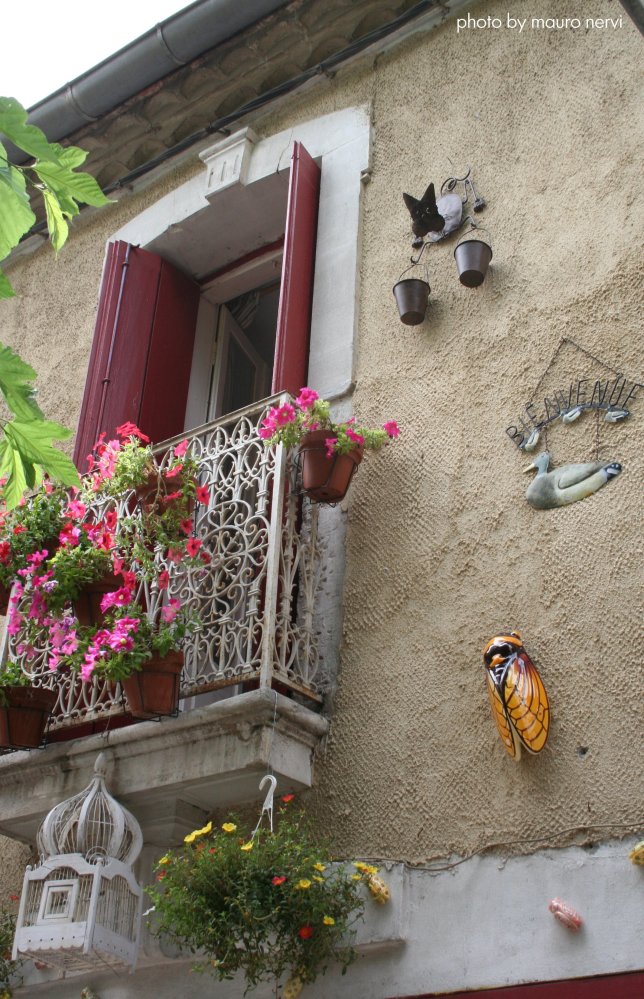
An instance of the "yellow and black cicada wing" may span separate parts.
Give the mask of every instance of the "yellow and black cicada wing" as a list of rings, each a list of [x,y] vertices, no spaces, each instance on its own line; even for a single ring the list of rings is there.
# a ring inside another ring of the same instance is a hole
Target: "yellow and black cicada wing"
[[[490,671],[486,672],[488,694],[494,720],[501,739],[508,753],[514,760],[520,756],[520,744],[509,719],[502,695],[496,684],[494,676]]]
[[[547,694],[539,673],[525,650],[522,648],[512,656],[503,675],[500,694],[508,721],[523,747],[533,754],[541,751],[545,745],[549,733],[550,710]]]

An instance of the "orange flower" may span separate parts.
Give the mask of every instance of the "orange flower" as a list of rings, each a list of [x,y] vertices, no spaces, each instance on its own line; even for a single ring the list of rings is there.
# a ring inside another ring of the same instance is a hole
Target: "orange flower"
[[[272,878],[272,885],[277,886],[281,885],[282,884],[287,880],[285,876],[276,876]]]
[[[294,799],[295,795],[292,793],[290,793],[283,796],[282,795],[281,801],[286,804],[287,804]]]

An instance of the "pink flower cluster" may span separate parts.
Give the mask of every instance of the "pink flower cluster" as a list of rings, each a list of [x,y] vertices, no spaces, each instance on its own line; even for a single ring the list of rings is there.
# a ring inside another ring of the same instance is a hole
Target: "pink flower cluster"
[[[108,658],[113,654],[131,651],[134,645],[133,635],[138,631],[140,623],[138,618],[123,617],[118,619],[111,630],[101,629],[96,632],[94,639],[90,644],[81,665],[81,678],[85,681],[90,680],[94,671],[101,660]]]

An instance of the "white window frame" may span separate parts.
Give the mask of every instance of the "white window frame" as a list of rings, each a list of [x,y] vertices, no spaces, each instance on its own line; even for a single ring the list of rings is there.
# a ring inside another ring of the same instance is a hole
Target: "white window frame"
[[[248,142],[243,167],[236,182],[228,182],[213,193],[210,171],[202,172],[153,204],[112,235],[109,241],[119,239],[163,254],[164,239],[170,242],[173,227],[189,230],[191,216],[202,216],[209,205],[216,225],[217,207],[241,184],[247,187],[276,173],[288,175],[293,141],[300,141],[321,167],[321,181],[312,311],[308,382],[324,398],[339,399],[350,394],[353,386],[354,350],[358,319],[358,263],[362,178],[369,169],[371,142],[370,116],[367,108],[354,108],[341,111],[307,122],[266,138]],[[200,310],[194,358],[196,362],[201,350],[210,348],[213,313],[205,306]],[[204,411],[203,388],[192,383],[186,421],[187,426],[198,425],[204,417],[193,419],[193,410]],[[246,129],[209,148],[208,155],[211,159],[243,141]]]

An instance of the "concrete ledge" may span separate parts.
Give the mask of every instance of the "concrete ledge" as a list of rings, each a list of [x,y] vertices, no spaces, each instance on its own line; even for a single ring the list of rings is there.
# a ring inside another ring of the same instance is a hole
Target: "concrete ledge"
[[[147,722],[65,743],[56,743],[43,750],[24,751],[0,757],[0,833],[33,844],[37,829],[49,808],[83,789],[90,782],[97,754],[105,751],[111,768],[108,782],[111,793],[131,810],[141,824],[146,842],[163,846],[177,841],[212,809],[233,807],[258,798],[258,782],[271,764],[282,791],[311,787],[313,751],[329,727],[324,717],[274,691],[262,689],[245,693],[182,714],[178,718]]]

